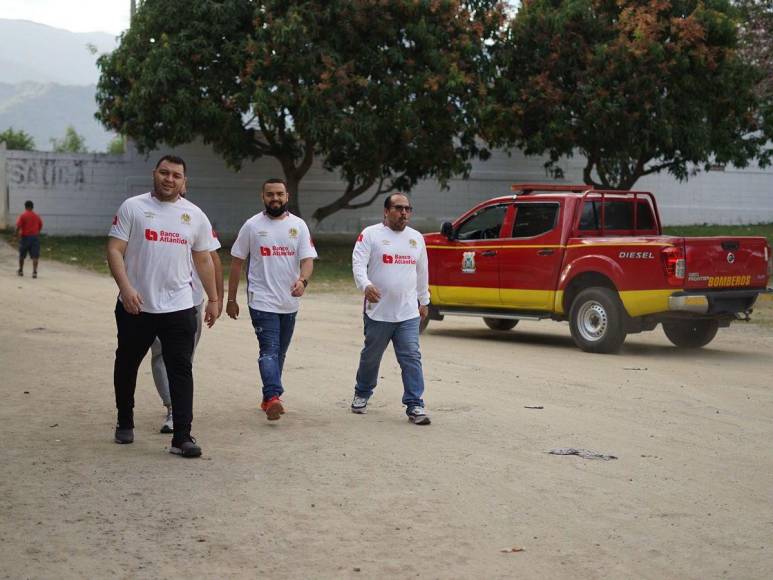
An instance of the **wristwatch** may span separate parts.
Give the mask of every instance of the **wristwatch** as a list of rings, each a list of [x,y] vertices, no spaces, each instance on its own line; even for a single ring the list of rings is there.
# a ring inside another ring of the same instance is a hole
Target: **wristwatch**
[[[304,278],[299,278],[303,284],[303,285],[305,289],[308,285],[308,280]]]

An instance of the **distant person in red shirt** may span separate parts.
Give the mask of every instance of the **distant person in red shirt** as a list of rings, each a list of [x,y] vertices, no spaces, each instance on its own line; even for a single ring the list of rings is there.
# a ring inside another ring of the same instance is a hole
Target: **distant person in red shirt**
[[[16,224],[16,234],[19,239],[19,268],[17,272],[19,276],[23,276],[24,262],[28,252],[30,256],[33,264],[33,270],[32,277],[37,279],[37,274],[38,262],[40,254],[40,247],[39,234],[43,226],[43,222],[39,215],[33,211],[34,206],[33,202],[29,200],[25,202],[25,210],[18,218]]]

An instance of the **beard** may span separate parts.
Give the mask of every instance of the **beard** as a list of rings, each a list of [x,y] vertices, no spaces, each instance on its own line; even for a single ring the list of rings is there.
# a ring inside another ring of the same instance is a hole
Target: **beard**
[[[264,204],[266,212],[269,216],[274,217],[279,217],[283,215],[287,210],[288,205],[289,204],[285,203],[280,206],[274,207],[269,206],[268,204]]]

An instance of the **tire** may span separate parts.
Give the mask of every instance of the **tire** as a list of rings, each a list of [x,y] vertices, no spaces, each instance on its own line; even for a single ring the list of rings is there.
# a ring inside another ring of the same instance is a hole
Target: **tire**
[[[668,339],[676,346],[682,348],[694,349],[702,347],[706,345],[712,341],[716,335],[719,327],[718,321],[707,319],[698,319],[694,320],[684,320],[665,322],[662,323],[663,329]]]
[[[625,324],[625,311],[615,291],[604,287],[592,287],[581,291],[573,301],[570,310],[570,326],[571,334],[577,346],[585,352],[608,354],[618,352],[626,337]]]
[[[483,321],[490,329],[498,331],[507,331],[513,329],[517,324],[519,320],[507,319],[503,319],[483,317]]]

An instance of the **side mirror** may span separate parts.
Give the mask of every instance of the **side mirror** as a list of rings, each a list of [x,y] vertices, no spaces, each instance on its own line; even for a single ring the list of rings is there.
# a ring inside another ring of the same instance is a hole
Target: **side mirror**
[[[443,222],[441,226],[441,234],[445,236],[449,240],[454,240],[454,235],[453,226],[451,222]]]

